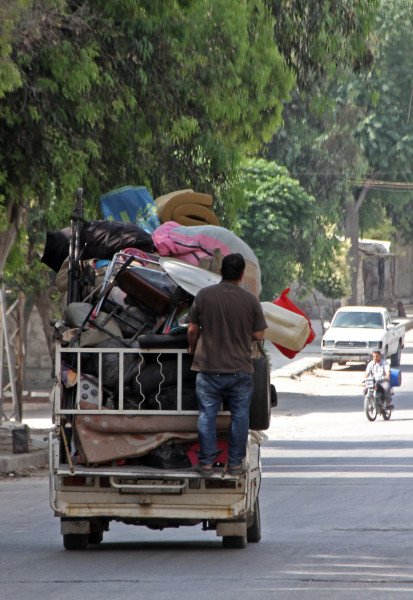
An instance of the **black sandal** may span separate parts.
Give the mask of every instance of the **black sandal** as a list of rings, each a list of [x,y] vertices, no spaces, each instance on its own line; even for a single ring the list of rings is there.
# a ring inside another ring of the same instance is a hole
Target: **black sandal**
[[[226,473],[229,475],[234,476],[238,476],[242,474],[243,474],[244,470],[242,466],[242,464],[234,466],[231,466],[233,467],[227,466]]]
[[[212,476],[214,472],[213,467],[212,465],[208,464],[198,463],[194,468],[198,473],[206,477],[208,477]]]

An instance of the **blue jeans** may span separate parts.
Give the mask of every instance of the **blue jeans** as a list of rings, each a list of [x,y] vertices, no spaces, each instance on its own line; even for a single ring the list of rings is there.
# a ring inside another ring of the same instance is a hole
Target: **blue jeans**
[[[196,379],[196,390],[199,410],[198,429],[199,440],[201,449],[200,456],[200,462],[204,464],[212,464],[216,461],[217,451],[216,418],[224,398],[228,404],[231,415],[231,422],[229,434],[229,447],[228,466],[232,467],[240,464],[245,457],[249,426],[249,414],[250,404],[253,388],[253,377],[251,373],[208,373],[198,372]]]

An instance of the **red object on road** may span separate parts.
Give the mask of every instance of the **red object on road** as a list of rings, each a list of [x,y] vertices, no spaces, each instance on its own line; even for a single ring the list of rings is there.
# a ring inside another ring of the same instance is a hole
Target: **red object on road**
[[[273,304],[277,305],[285,309],[298,314],[306,318],[309,324],[310,328],[310,332],[309,336],[306,341],[306,346],[310,343],[315,339],[316,335],[312,327],[311,322],[307,315],[296,306],[288,297],[288,293],[290,292],[290,288],[285,288],[282,292],[279,298],[273,301]],[[289,349],[275,343],[274,344],[277,348],[282,354],[291,359],[295,357],[298,352]]]

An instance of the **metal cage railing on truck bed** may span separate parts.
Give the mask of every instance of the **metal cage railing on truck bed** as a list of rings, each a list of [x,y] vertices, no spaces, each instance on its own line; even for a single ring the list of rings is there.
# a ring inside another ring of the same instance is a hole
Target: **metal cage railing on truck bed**
[[[152,348],[101,348],[91,347],[73,348],[56,345],[55,362],[54,415],[96,414],[101,415],[125,414],[130,416],[143,414],[148,415],[154,414],[187,415],[197,415],[199,410],[183,410],[182,405],[182,374],[183,356],[188,354],[187,349]],[[137,360],[132,379],[140,376],[143,369],[146,355],[155,355],[161,379],[156,393],[155,400],[159,404],[159,408],[153,409],[144,408],[146,398],[141,389],[137,393],[136,408],[125,408],[125,378],[128,374],[125,368],[125,356],[129,354],[137,355]],[[175,355],[177,372],[176,383],[176,409],[161,409],[159,398],[165,381],[161,357],[166,355]],[[108,390],[103,384],[103,358],[105,354],[117,355],[118,373],[117,393],[112,389]],[[81,406],[82,398],[82,384],[83,377],[94,383],[95,396],[93,402],[97,408],[90,408],[90,397],[87,408]],[[90,375],[82,370],[82,363],[86,365],[86,355],[97,355],[97,374]],[[64,382],[64,372],[67,368],[75,375],[68,388]],[[230,415],[229,411],[220,411],[220,414]],[[116,401],[116,407],[107,399]]]

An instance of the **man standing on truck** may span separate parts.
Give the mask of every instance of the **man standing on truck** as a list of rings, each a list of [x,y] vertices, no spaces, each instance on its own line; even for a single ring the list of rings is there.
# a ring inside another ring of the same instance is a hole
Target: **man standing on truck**
[[[196,385],[199,412],[198,429],[200,448],[200,457],[197,469],[201,474],[208,476],[213,474],[213,465],[217,457],[216,418],[223,401],[227,401],[231,415],[231,423],[229,435],[229,449],[227,469],[228,474],[238,474],[242,472],[242,462],[245,457],[249,426],[249,410],[253,387],[252,341],[262,341],[267,325],[259,301],[253,294],[240,286],[245,271],[245,260],[241,254],[235,253],[223,257],[221,271],[222,281],[199,291],[189,312],[188,341],[190,354],[194,354],[192,369],[197,372]]]

